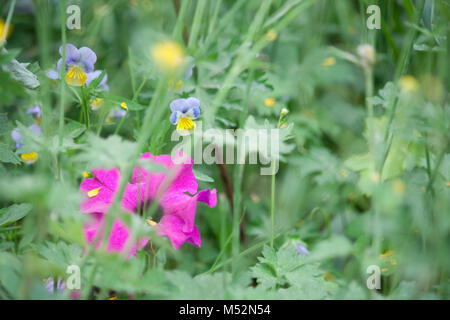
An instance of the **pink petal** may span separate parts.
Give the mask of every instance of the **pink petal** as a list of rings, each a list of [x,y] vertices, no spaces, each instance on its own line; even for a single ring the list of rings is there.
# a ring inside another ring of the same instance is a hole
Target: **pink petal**
[[[194,228],[194,224],[197,202],[197,201],[201,201],[207,203],[211,207],[213,207],[217,204],[216,189],[210,190],[201,190],[197,195],[193,196],[184,193],[174,192],[166,192],[161,200],[160,204],[164,211],[164,215],[171,214],[178,216],[184,223],[182,228],[183,232],[190,232]]]
[[[86,196],[85,201],[82,202],[80,207],[81,211],[86,213],[99,212],[106,212],[109,208],[114,198],[114,195],[118,186],[120,172],[115,168],[110,170],[98,169],[91,170],[95,177],[84,179],[80,186],[80,190],[85,192]],[[90,190],[100,188],[98,194],[92,197],[88,197],[87,194]]]
[[[130,235],[130,231],[126,225],[117,218],[113,223],[109,237],[107,247],[107,252],[117,252],[121,253],[126,247],[128,239]],[[91,244],[94,240],[98,233],[100,233],[99,241],[96,243],[95,248],[98,249],[100,248],[103,236],[105,232],[101,229],[106,227],[106,217],[101,214],[94,214],[90,223],[84,225],[84,230],[86,241]],[[144,238],[139,240],[139,248],[134,242],[127,256],[128,259],[131,256],[136,256],[136,250],[141,249],[148,243],[148,239]]]
[[[168,214],[163,217],[158,225],[158,234],[165,237],[169,238],[172,244],[175,249],[179,249],[184,242],[188,242],[195,245],[199,247],[201,246],[201,242],[200,235],[198,231],[197,227],[194,226],[190,232],[184,232],[183,229],[184,222],[182,219],[175,215]]]
[[[154,163],[161,164],[167,168],[171,172],[170,176],[165,173],[148,173],[148,171],[141,167],[136,167],[133,172],[132,183],[145,183],[147,186],[147,197],[154,198],[159,191],[159,193],[170,192],[188,192],[194,195],[197,191],[198,185],[192,170],[193,160],[189,157],[183,158],[184,156],[180,150],[174,160],[170,155],[164,155],[154,156],[149,153],[146,153],[141,156],[142,159],[147,159]],[[177,165],[174,161],[180,160],[185,159],[183,163]]]

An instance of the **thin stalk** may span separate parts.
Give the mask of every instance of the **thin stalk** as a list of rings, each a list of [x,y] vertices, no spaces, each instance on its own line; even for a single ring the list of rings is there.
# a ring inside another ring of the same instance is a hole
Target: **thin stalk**
[[[60,100],[59,117],[58,140],[58,144],[61,149],[63,142],[64,118],[65,93],[65,86],[64,75],[66,68],[66,41],[67,43],[66,34],[66,5],[65,7],[66,0],[61,0],[61,28],[62,46],[63,50],[62,55],[62,66],[60,72]],[[60,178],[61,176],[61,167],[58,163],[61,161],[61,157],[58,153],[57,161],[57,177]]]
[[[9,8],[8,13],[3,32],[1,35],[0,42],[0,49],[2,49],[4,45],[6,38],[6,36],[10,27],[10,24],[14,10],[16,2],[16,0],[12,0]]]
[[[192,25],[188,43],[188,48],[191,49],[196,45],[197,39],[199,34],[201,22],[202,22],[202,18],[206,3],[206,0],[197,0],[197,4],[193,22]]]
[[[218,0],[216,1],[216,5],[214,11],[214,12],[210,21],[208,31],[208,35],[212,33],[215,27],[216,22],[219,11],[221,6],[222,0]]]
[[[182,37],[184,22],[184,17],[186,13],[190,1],[188,0],[184,0],[182,1],[181,2],[181,6],[180,10],[178,14],[177,21],[174,29],[172,35],[173,38],[180,42],[182,42]]]

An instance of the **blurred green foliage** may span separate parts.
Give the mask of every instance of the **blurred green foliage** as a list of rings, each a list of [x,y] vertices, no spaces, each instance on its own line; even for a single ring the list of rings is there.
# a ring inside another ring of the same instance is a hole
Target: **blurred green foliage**
[[[70,292],[50,294],[41,279],[67,279],[66,266],[81,265],[82,298],[103,299],[110,297],[144,299],[449,299],[450,279],[450,191],[448,43],[450,8],[446,1],[367,0],[179,1],[144,1],[130,0],[66,1],[81,6],[81,30],[67,30],[67,42],[92,48],[98,56],[96,67],[107,72],[110,92],[99,92],[93,84],[86,92],[91,98],[102,97],[105,104],[97,111],[89,110],[90,126],[79,120],[82,109],[76,90],[66,87],[63,103],[64,125],[61,137],[58,126],[61,91],[59,82],[50,81],[44,73],[55,66],[61,41],[61,2],[47,0],[17,1],[11,21],[13,29],[0,56],[0,268],[0,299],[70,299]],[[283,107],[289,109],[284,129],[280,169],[275,177],[275,243],[270,247],[271,176],[260,176],[258,165],[194,165],[194,171],[201,188],[218,188],[218,205],[212,209],[199,205],[196,219],[202,238],[202,248],[185,245],[176,252],[166,240],[150,234],[141,217],[127,218],[136,235],[152,236],[152,244],[127,261],[122,255],[90,250],[83,237],[82,225],[85,218],[79,211],[81,173],[97,167],[126,169],[138,147],[137,141],[145,128],[143,121],[161,77],[150,54],[151,45],[174,36],[195,64],[194,73],[178,91],[168,87],[161,105],[164,120],[156,124],[142,151],[163,154],[173,150],[168,103],[175,98],[194,96],[201,100],[203,126],[224,129],[276,127]],[[368,42],[376,49],[376,64],[371,68],[374,91],[369,94],[364,69],[345,58],[345,54],[357,57],[357,46]],[[42,135],[38,138],[27,128],[34,120],[25,111],[34,104],[43,106]],[[374,3],[381,7],[381,30],[366,29],[366,7]],[[366,287],[367,267],[374,264],[381,268],[381,290],[370,290]],[[130,109],[123,123],[104,121],[124,100]],[[233,208],[241,223],[238,252],[232,250]],[[10,134],[13,128],[20,127],[25,146],[17,151]],[[20,154],[33,151],[39,154],[38,162],[26,166]],[[1,2],[0,13],[5,21],[12,1]],[[298,256],[295,246],[302,242],[311,253]],[[183,2],[188,2],[183,20],[177,19]],[[197,41],[188,43],[193,31],[197,30]],[[267,99],[274,98],[274,106],[266,106]],[[366,106],[373,105],[373,118]],[[182,25],[182,32],[175,33],[177,25]],[[201,16],[195,14],[203,4]],[[231,185],[234,196],[227,189]]]

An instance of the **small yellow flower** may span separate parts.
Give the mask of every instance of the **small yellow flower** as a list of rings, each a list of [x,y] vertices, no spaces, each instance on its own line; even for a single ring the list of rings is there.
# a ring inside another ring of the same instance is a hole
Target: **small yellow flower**
[[[382,272],[386,272],[390,269],[386,268],[382,268],[381,270]]]
[[[409,75],[403,75],[399,80],[399,84],[401,91],[406,92],[417,92],[419,88],[419,84],[418,82],[413,76]]]
[[[347,170],[346,169],[342,169],[344,170],[340,170],[342,171],[340,172],[342,177],[347,178],[349,174]]]
[[[180,135],[187,135],[191,133],[194,130],[195,126],[195,122],[190,119],[186,117],[184,117],[180,119],[177,125],[177,130]]]
[[[87,194],[89,198],[91,198],[97,196],[101,187],[97,188],[96,188],[89,191],[88,192]]]
[[[146,221],[149,225],[153,227],[157,225],[158,224],[154,221],[150,219],[146,219]]]
[[[403,181],[399,179],[395,179],[392,186],[394,192],[398,195],[403,195],[405,191],[405,185]]]
[[[275,41],[277,38],[277,34],[273,29],[269,29],[265,35],[266,39],[268,39],[270,41]]]
[[[123,108],[124,110],[128,110],[128,106],[127,106],[126,102],[122,102],[120,105],[122,109]]]
[[[322,67],[327,68],[331,66],[335,65],[336,61],[337,60],[333,57],[329,57],[325,59],[324,60],[322,64]]]
[[[93,178],[94,176],[92,172],[84,171],[83,173],[83,177],[86,178]]]
[[[114,296],[107,299],[108,300],[117,300],[117,298],[118,297]]]
[[[173,72],[180,68],[184,61],[184,53],[182,47],[178,43],[171,41],[164,41],[166,42],[161,42],[155,45],[151,50],[152,56],[158,66],[160,66],[164,71]]]
[[[86,83],[87,79],[86,73],[79,67],[78,66],[74,66],[70,68],[65,77],[66,82],[70,85],[75,86],[82,86]]]
[[[103,104],[104,100],[102,98],[96,97],[98,98],[92,99],[90,101],[91,109],[94,110],[94,111],[99,109]]]
[[[36,162],[38,158],[38,154],[35,152],[31,152],[29,153],[25,153],[21,155],[21,158],[24,162],[28,164],[32,164]]]
[[[274,106],[276,101],[275,98],[266,98],[264,101],[264,102],[267,107],[271,107]]]
[[[2,19],[0,19],[0,45],[1,43],[1,39],[3,39],[4,33],[6,29],[7,26],[5,21]],[[12,25],[10,24],[7,29],[8,29],[6,33],[5,39],[8,39],[12,31]]]

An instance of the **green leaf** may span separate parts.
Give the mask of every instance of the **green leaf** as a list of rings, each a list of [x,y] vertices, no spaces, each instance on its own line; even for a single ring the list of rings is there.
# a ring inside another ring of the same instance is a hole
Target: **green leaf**
[[[66,137],[71,138],[75,138],[82,134],[86,129],[86,125],[82,124],[79,122],[71,120],[67,120],[69,121],[64,125],[63,136]]]
[[[200,171],[194,169],[193,171],[194,173],[195,178],[200,181],[209,182],[214,182],[214,179],[211,177],[205,174]]]
[[[16,154],[11,151],[9,147],[5,144],[0,143],[0,162],[11,163],[15,164],[19,164],[21,163],[20,159]]]
[[[1,67],[3,71],[9,73],[11,77],[15,80],[19,82],[26,87],[30,89],[35,89],[41,85],[36,75],[27,69],[28,63],[21,63],[14,59],[12,60],[2,65]],[[3,53],[7,50],[3,49]]]
[[[339,235],[334,235],[327,239],[320,242],[311,250],[311,254],[307,258],[308,262],[324,261],[330,259],[338,257],[342,257],[346,256],[350,253],[352,246],[349,240],[345,236]]]
[[[23,203],[25,204],[15,204],[7,208],[4,208],[0,210],[0,227],[2,227],[17,221],[21,219],[27,215],[30,212],[32,208],[31,204]]]

